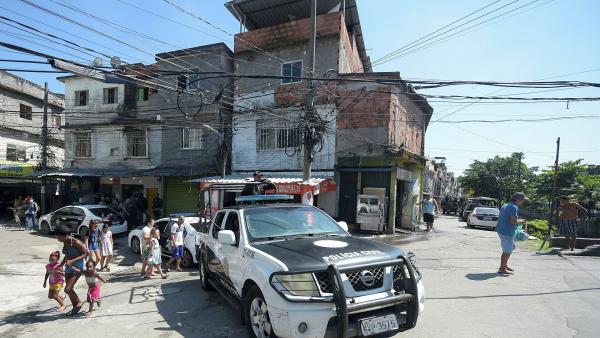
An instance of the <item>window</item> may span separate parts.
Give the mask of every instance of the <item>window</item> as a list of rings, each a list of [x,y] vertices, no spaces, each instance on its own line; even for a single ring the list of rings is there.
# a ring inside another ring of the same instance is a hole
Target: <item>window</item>
[[[197,69],[192,70],[192,71],[197,73],[189,73],[188,78],[187,89],[191,91],[197,91],[200,87],[200,82],[202,81],[197,81],[200,79],[200,75],[198,74],[199,70]]]
[[[147,87],[143,87],[141,88],[137,88],[137,93],[136,97],[138,102],[144,101],[148,101],[149,93],[149,88]]]
[[[75,105],[78,106],[87,106],[88,104],[88,91],[76,91],[75,94]]]
[[[52,124],[54,128],[60,129],[61,127],[61,115],[52,113],[52,120],[53,120]]]
[[[6,153],[6,160],[13,161],[25,162],[27,161],[26,156],[26,148],[23,146],[19,146],[12,144],[7,144]]]
[[[257,120],[256,133],[257,150],[280,149],[295,148],[299,148],[301,144],[301,132],[299,128],[295,127],[286,127],[285,125],[279,124],[270,120]]]
[[[288,83],[294,83],[301,82],[300,78],[302,73],[302,61],[296,61],[294,62],[282,63],[282,77],[281,83],[285,84]]]
[[[190,128],[185,128],[181,130],[182,134],[182,149],[202,149],[203,141],[204,141],[204,137],[202,129]]]
[[[127,156],[132,157],[147,157],[147,147],[146,130],[130,130],[125,132],[125,136],[127,144]]]
[[[118,102],[118,90],[117,86],[112,88],[104,88],[103,103],[106,104],[114,104]]]
[[[32,120],[32,107],[24,104],[20,104],[20,117],[25,119]]]
[[[187,79],[185,75],[179,75],[177,78],[177,88],[180,90],[185,90],[187,87],[187,83],[188,85]]]
[[[212,234],[213,238],[218,239],[218,233],[221,229],[222,222],[226,214],[225,210],[217,214],[214,220],[213,226],[212,229]]]
[[[91,136],[91,132],[78,132],[74,134],[75,138],[75,142],[74,143],[75,149],[74,153],[76,158],[91,158],[92,153]]]

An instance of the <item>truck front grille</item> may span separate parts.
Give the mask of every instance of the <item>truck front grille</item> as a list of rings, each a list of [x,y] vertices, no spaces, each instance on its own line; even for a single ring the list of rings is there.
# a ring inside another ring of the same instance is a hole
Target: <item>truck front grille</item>
[[[320,289],[322,293],[333,293],[333,285],[332,281],[328,272],[320,272],[314,274],[318,283]]]
[[[404,276],[403,265],[397,265],[393,266],[393,287],[395,291],[403,291],[404,289]]]
[[[358,292],[363,291],[371,290],[379,288],[383,286],[384,272],[384,268],[378,268],[374,269],[370,269],[352,272],[346,274],[354,290]],[[367,284],[365,278],[368,274],[369,281]]]

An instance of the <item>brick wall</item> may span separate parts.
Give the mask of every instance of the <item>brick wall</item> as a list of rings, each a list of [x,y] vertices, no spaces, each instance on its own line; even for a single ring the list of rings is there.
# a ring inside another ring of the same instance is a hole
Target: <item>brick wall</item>
[[[338,101],[338,110],[337,128],[342,129],[362,128],[383,127],[388,127],[390,122],[390,113],[391,95],[388,87],[379,87],[365,91],[359,89],[357,90],[338,89],[338,94],[340,97]]]
[[[243,33],[236,34],[234,48],[234,52],[238,53],[249,50],[253,50],[255,46],[267,50],[279,48],[292,45],[310,39],[310,18],[305,19],[297,20],[282,24],[253,30]],[[335,12],[317,16],[317,37],[323,36],[340,35],[341,19],[341,12]]]
[[[348,32],[345,23],[341,25],[340,38],[340,48],[338,62],[338,72],[343,73],[363,72],[363,65],[356,47],[356,44],[351,42],[351,37]]]

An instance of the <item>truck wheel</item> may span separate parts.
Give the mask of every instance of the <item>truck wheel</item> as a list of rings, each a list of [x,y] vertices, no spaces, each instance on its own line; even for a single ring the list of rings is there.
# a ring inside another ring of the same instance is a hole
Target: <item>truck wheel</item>
[[[200,256],[199,259],[199,275],[201,287],[203,290],[208,291],[212,289],[212,287],[209,282],[208,279],[209,278],[207,270],[206,271],[205,261],[204,257]]]
[[[245,304],[244,306],[247,326],[250,337],[260,338],[275,337],[271,323],[267,305],[261,292],[257,286],[253,286],[248,292],[245,298]]]
[[[181,266],[184,268],[190,268],[192,267],[194,263],[193,258],[190,251],[188,249],[184,249],[184,253],[182,258],[181,259]]]
[[[138,237],[133,237],[131,241],[131,250],[135,253],[140,255],[141,249],[140,241]]]

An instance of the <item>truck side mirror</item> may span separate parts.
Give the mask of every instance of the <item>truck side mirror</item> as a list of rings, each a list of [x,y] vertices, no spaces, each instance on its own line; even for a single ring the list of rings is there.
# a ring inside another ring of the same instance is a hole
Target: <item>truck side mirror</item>
[[[220,243],[231,245],[236,245],[236,238],[234,232],[230,230],[222,230],[218,232],[218,239]]]

